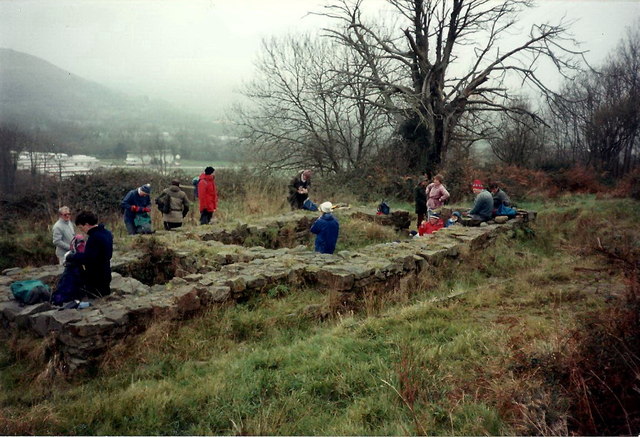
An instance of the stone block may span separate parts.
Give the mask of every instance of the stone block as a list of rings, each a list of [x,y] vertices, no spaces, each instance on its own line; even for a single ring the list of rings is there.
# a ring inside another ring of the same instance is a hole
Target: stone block
[[[349,291],[354,287],[355,277],[353,273],[345,269],[339,268],[335,268],[331,266],[327,266],[327,267],[319,269],[317,276],[317,280],[319,284],[326,286],[332,290],[339,291]]]
[[[244,276],[235,276],[237,277],[232,277],[225,280],[224,283],[226,286],[230,287],[230,289],[233,294],[237,294],[243,292],[247,287],[246,281]]]
[[[2,317],[6,320],[11,322],[15,322],[16,317],[24,308],[16,300],[10,300],[0,303],[0,313]]]
[[[119,295],[139,295],[148,294],[150,290],[150,287],[133,278],[129,277],[124,277],[118,274],[114,274],[110,285],[111,293]]]
[[[128,312],[125,307],[119,306],[108,306],[110,307],[101,308],[100,311],[104,318],[120,326],[124,326],[128,324],[129,320]]]
[[[83,314],[79,311],[75,309],[68,309],[62,310],[54,309],[33,315],[30,320],[32,329],[39,335],[43,337],[47,336],[52,331],[58,332],[66,328],[68,324],[82,320]]]
[[[231,291],[230,287],[222,285],[213,286],[208,288],[207,291],[212,301],[216,303],[222,303],[227,301],[231,299]]]
[[[206,290],[206,289],[191,285],[187,285],[176,289],[178,290],[173,291],[175,309],[176,314],[181,315],[199,310],[203,307],[203,303],[201,296]]]
[[[52,306],[47,302],[43,302],[33,305],[28,305],[24,306],[20,312],[16,314],[15,318],[15,322],[19,327],[24,328],[29,328],[31,325],[30,318],[34,315],[46,311],[51,310]]]

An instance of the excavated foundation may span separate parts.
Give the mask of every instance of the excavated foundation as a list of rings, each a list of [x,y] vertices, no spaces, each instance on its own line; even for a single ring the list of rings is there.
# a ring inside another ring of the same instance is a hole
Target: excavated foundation
[[[279,285],[312,285],[331,292],[339,302],[346,305],[367,293],[406,292],[415,288],[418,282],[443,260],[489,245],[500,233],[509,232],[535,218],[535,212],[528,213],[501,225],[494,224],[483,227],[451,227],[427,236],[404,241],[373,245],[354,251],[344,251],[334,255],[316,254],[304,246],[273,248],[243,245],[270,229],[270,235],[279,235],[283,228],[307,233],[313,214],[295,212],[283,216],[253,224],[239,224],[225,228],[201,227],[169,232],[159,232],[152,237],[142,237],[140,250],[113,254],[111,295],[92,301],[90,308],[59,310],[45,303],[22,307],[11,297],[10,282],[24,279],[40,279],[53,286],[62,272],[61,266],[5,270],[0,277],[0,323],[6,338],[17,335],[33,335],[42,338],[48,349],[46,356],[67,373],[99,359],[103,352],[124,337],[143,332],[152,321],[160,319],[184,319],[212,306],[241,301]],[[370,220],[400,228],[408,223],[409,212],[399,212],[395,220],[369,214]],[[341,214],[362,214],[362,210],[337,212],[338,219]],[[228,244],[229,235],[233,235],[237,244]],[[282,240],[274,239],[272,244],[277,247]]]

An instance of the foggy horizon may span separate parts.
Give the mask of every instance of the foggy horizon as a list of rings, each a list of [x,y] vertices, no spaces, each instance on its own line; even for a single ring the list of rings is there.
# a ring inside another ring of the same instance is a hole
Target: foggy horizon
[[[328,23],[324,18],[307,14],[319,10],[320,3],[291,0],[278,0],[267,2],[244,0],[218,2],[201,0],[184,2],[99,0],[24,1],[0,0],[0,47],[33,55],[82,78],[133,96],[145,96],[154,101],[163,100],[182,110],[208,117],[220,117],[239,96],[235,91],[245,82],[251,80],[254,70],[253,65],[263,38],[319,29]],[[568,20],[577,20],[571,28],[574,37],[583,43],[582,50],[588,50],[586,57],[596,67],[618,43],[624,32],[640,18],[640,2],[618,1],[548,1],[538,2],[538,7],[523,16],[522,27],[535,22],[558,22],[563,15]],[[377,4],[386,4],[381,0],[373,0]]]

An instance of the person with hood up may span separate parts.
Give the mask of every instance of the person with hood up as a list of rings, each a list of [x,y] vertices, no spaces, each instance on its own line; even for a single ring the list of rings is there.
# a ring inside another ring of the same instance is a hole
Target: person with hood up
[[[198,184],[198,189],[199,207],[201,215],[200,220],[201,225],[209,224],[213,216],[217,209],[218,199],[214,175],[215,169],[209,165],[200,176]]]
[[[130,191],[123,199],[121,203],[121,207],[123,211],[123,217],[126,228],[129,235],[133,235],[141,233],[151,233],[151,222],[149,213],[151,212],[151,199],[150,201],[151,188],[150,184],[145,184],[138,188]]]
[[[333,207],[332,202],[325,202],[319,205],[319,208],[322,214],[313,224],[310,230],[312,233],[316,234],[315,245],[315,251],[321,253],[328,254],[332,254],[334,253],[339,233],[339,223],[332,213]]]

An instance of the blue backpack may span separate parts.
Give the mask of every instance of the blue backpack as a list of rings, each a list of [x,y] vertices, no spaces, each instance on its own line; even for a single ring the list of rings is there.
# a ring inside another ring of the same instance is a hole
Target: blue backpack
[[[50,299],[50,287],[39,280],[25,280],[13,282],[10,286],[14,299],[24,305],[29,305],[44,302],[48,302]]]
[[[381,214],[382,214],[386,215],[390,213],[390,206],[383,200],[378,206],[377,212]]]
[[[505,204],[500,204],[500,205],[497,209],[495,215],[498,216],[507,216],[511,218],[515,217],[517,214],[517,210],[513,208],[503,205]]]

